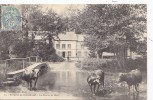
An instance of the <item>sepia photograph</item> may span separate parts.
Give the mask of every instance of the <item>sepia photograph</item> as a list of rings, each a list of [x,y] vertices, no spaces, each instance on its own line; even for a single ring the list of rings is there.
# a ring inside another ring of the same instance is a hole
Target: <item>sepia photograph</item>
[[[147,100],[147,4],[1,4],[0,7],[0,99],[12,99],[29,100],[27,99],[40,100],[50,99],[67,100]]]

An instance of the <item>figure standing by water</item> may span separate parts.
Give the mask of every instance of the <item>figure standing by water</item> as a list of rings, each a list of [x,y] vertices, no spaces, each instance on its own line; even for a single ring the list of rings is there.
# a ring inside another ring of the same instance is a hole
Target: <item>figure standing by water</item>
[[[67,56],[67,61],[69,61],[69,56]]]

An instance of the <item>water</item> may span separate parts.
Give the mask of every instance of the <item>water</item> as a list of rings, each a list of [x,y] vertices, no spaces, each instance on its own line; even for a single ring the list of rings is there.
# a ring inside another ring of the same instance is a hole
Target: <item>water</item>
[[[87,72],[71,71],[52,71],[48,73],[41,77],[40,78],[38,81],[38,88],[48,90],[62,92],[70,92],[70,93],[79,89],[87,88],[88,86],[86,79],[88,75],[88,73]]]
[[[105,72],[105,88],[104,90],[101,86],[100,89],[100,91],[96,93],[96,96],[93,96],[91,93],[89,86],[87,82],[87,76],[88,76],[90,72],[84,71],[81,70],[75,67],[75,63],[73,62],[64,62],[60,63],[51,63],[50,65],[51,69],[45,74],[42,76],[38,78],[37,87],[37,91],[32,91],[35,93],[41,94],[42,92],[45,93],[49,92],[51,94],[59,94],[59,96],[63,95],[68,94],[72,95],[72,97],[77,97],[82,100],[82,99],[85,100],[146,100],[147,98],[147,86],[146,82],[145,77],[143,79],[142,85],[141,83],[140,85],[140,91],[139,98],[135,98],[132,94],[131,96],[126,95],[128,94],[128,90],[127,85],[123,83],[121,84],[120,84],[116,81],[118,77],[118,73]],[[28,90],[26,84],[24,84],[23,83],[21,87],[8,87],[10,88],[5,91],[15,92],[13,91],[22,91],[30,93],[31,91]],[[132,93],[132,88],[131,91]]]
[[[105,78],[105,90],[103,90],[107,93],[103,94],[102,94],[103,92],[101,92],[97,93],[97,96],[92,96],[92,95],[87,82],[86,79],[87,81],[88,72],[84,72],[77,70],[59,70],[57,71],[51,71],[47,73],[41,77],[39,78],[37,86],[38,90],[49,91],[62,92],[71,94],[75,96],[83,98],[85,100],[96,100],[94,99],[101,100],[146,100],[146,91],[141,92],[139,98],[134,98],[134,96],[130,96],[130,98],[127,94],[128,90],[125,86],[120,86],[111,80],[112,79],[116,76],[107,74],[107,75]],[[102,88],[100,89],[103,91]]]

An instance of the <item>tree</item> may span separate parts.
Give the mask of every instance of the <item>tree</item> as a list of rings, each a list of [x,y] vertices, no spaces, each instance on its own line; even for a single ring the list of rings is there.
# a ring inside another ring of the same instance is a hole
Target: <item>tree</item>
[[[106,4],[102,5],[88,5],[84,11],[84,12],[79,15],[80,16],[75,18],[78,20],[76,20],[82,32],[88,35],[87,39],[84,41],[86,41],[86,45],[90,48],[96,48],[95,50],[99,56],[100,58],[102,53],[107,48],[110,48],[106,50],[117,53],[116,54],[117,60],[120,67],[125,68],[125,64],[127,57],[127,49],[129,48],[135,52],[137,51],[139,45],[140,39],[144,39],[144,33],[146,33],[146,5],[111,5]]]
[[[33,30],[38,31],[43,31],[38,34],[42,36],[44,40],[48,41],[48,46],[46,46],[46,51],[47,49],[46,53],[49,53],[46,55],[50,56],[55,54],[56,52],[53,45],[53,41],[55,36],[58,37],[58,34],[64,32],[66,29],[66,20],[64,19],[53,11],[54,10],[50,9],[45,12],[36,12],[32,14],[31,15],[31,19],[38,19],[34,21],[32,21],[33,26],[34,26]]]
[[[42,11],[41,12],[42,7],[39,5],[22,5],[21,8],[22,14],[23,15],[18,17],[22,19],[22,36],[23,34],[22,38],[23,42],[22,40],[22,45],[26,45],[26,49],[24,46],[23,48],[25,49],[23,53],[24,53],[24,57],[29,56],[33,53],[34,43],[35,45],[35,41],[34,39],[35,35],[33,32],[31,36],[32,36],[31,41],[29,38],[29,31],[34,30],[38,29],[37,28],[33,23],[33,21],[39,20],[37,19],[36,18],[37,15],[37,18],[41,19]],[[35,15],[35,17],[31,16],[34,15]]]
[[[16,43],[19,39],[20,34],[21,36],[20,31],[15,31],[17,32],[13,31],[1,31],[0,34],[0,59],[4,59],[2,60],[10,58],[9,57],[9,51],[10,53],[9,48],[10,46],[16,44]]]

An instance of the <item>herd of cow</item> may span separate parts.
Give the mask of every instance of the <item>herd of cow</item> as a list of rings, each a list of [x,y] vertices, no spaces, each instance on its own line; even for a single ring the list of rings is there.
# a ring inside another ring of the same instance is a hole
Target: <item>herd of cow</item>
[[[31,91],[32,89],[36,90],[36,86],[38,78],[45,73],[48,69],[48,67],[42,66],[41,67],[32,69],[25,69],[21,76],[20,75],[20,79],[26,81],[28,85],[28,87]],[[117,82],[120,82],[125,81],[127,83],[129,90],[129,95],[130,93],[130,87],[133,86],[138,94],[139,92],[139,83],[141,83],[142,79],[142,72],[141,74],[140,70],[136,69],[134,70],[133,70],[128,73],[120,73],[118,78]],[[88,85],[89,83],[90,89],[92,94],[95,95],[95,93],[99,91],[100,84],[101,85],[102,85],[104,90],[105,86],[104,87],[105,80],[105,72],[101,70],[97,70],[95,71],[89,75],[88,74],[87,81]],[[33,87],[33,83],[34,81],[34,85]],[[96,88],[97,86],[97,90]]]
[[[120,73],[119,76],[118,82],[126,81],[125,82],[127,83],[129,90],[129,95],[130,93],[130,87],[133,86],[134,86],[137,93],[139,93],[139,83],[141,83],[142,79],[142,75],[140,71],[141,70],[136,69],[134,70],[133,70],[128,73]],[[88,76],[87,81],[90,87],[92,94],[95,95],[95,91],[96,93],[99,89],[100,85],[102,85],[104,89],[104,79],[105,75],[104,71],[100,70],[96,70],[96,71]],[[97,84],[98,86],[97,91],[96,88]]]
[[[134,70],[133,70],[128,73],[120,73],[119,76],[118,80],[116,81],[120,82],[125,81],[127,83],[129,90],[129,95],[130,93],[130,87],[133,86],[138,94],[139,92],[139,83],[141,83],[142,79],[142,75],[140,71],[141,70],[136,69]],[[87,81],[90,87],[90,89],[93,95],[95,95],[96,92],[99,91],[100,84],[101,85],[103,86],[103,90],[104,88],[105,75],[104,71],[100,70],[96,70],[87,77]],[[32,90],[32,85],[32,81],[34,81],[34,87],[33,89],[36,89],[36,85],[38,78],[42,73],[44,69],[43,65],[42,67],[41,67],[38,69],[29,70],[25,70],[22,76],[22,80],[25,80],[29,85],[30,90]],[[98,86],[97,88],[96,90],[96,86]]]

